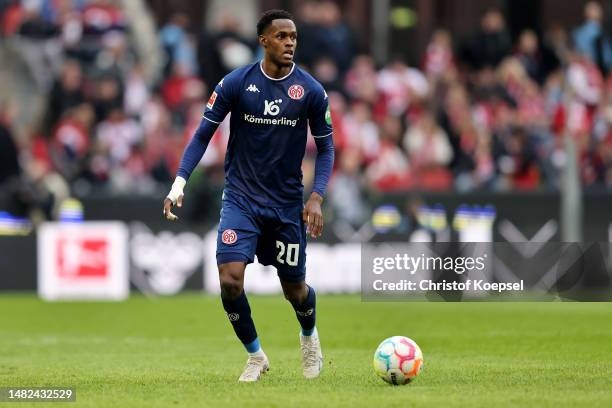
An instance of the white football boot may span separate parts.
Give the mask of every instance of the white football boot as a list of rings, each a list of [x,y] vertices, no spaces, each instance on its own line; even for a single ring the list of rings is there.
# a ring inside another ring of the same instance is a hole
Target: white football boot
[[[266,355],[262,350],[261,356],[256,355],[254,356],[250,354],[243,372],[239,378],[238,382],[255,382],[259,380],[262,374],[269,371],[269,361]]]
[[[321,347],[317,329],[315,328],[311,336],[303,336],[300,332],[300,342],[302,355],[303,371],[303,375],[308,379],[313,379],[319,377],[323,364],[323,359]]]

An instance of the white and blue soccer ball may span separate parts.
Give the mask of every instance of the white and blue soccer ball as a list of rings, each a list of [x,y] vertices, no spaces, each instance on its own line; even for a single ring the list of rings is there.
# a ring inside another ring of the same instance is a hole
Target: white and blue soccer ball
[[[419,346],[411,338],[400,336],[394,336],[383,340],[374,353],[373,364],[375,372],[378,376],[388,383],[395,385],[403,385],[412,381],[419,373],[423,365],[423,355]]]

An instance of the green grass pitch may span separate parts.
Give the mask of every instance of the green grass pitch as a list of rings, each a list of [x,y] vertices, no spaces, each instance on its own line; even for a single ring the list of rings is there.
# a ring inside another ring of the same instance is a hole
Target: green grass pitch
[[[290,306],[281,296],[251,297],[251,304],[262,344],[271,361],[271,371],[257,384],[238,384],[237,380],[245,361],[245,353],[235,338],[217,298],[195,294],[151,300],[137,295],[123,303],[45,303],[30,295],[4,295],[0,296],[0,386],[24,387],[35,386],[77,387],[77,403],[18,404],[14,406],[89,407],[321,407],[496,406],[601,407],[612,406],[612,303],[364,303],[356,296],[318,296],[318,323],[326,364],[321,378],[309,382],[302,377],[298,341],[298,325]],[[424,353],[424,370],[414,383],[394,388],[374,376],[371,357],[378,343],[390,335],[406,335],[418,342]]]

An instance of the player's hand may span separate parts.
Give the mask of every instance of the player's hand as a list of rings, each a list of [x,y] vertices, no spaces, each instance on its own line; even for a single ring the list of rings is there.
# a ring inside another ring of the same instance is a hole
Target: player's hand
[[[171,209],[175,205],[182,208],[184,194],[183,189],[187,181],[181,177],[177,177],[174,182],[170,191],[164,201],[163,209],[163,213],[166,219],[173,221],[178,220],[179,217],[172,213]]]
[[[307,202],[304,208],[303,213],[303,220],[307,227],[307,232],[312,238],[316,238],[320,236],[322,232],[323,228],[323,218],[321,209],[321,205],[323,201],[323,197],[322,197],[317,193],[313,192]]]

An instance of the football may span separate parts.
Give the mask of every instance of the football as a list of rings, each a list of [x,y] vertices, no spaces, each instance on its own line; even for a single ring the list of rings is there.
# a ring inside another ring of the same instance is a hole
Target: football
[[[407,337],[399,336],[393,336],[382,341],[374,353],[373,364],[375,372],[378,376],[388,383],[395,385],[403,385],[412,381],[419,373],[423,364],[423,354],[416,342]]]

